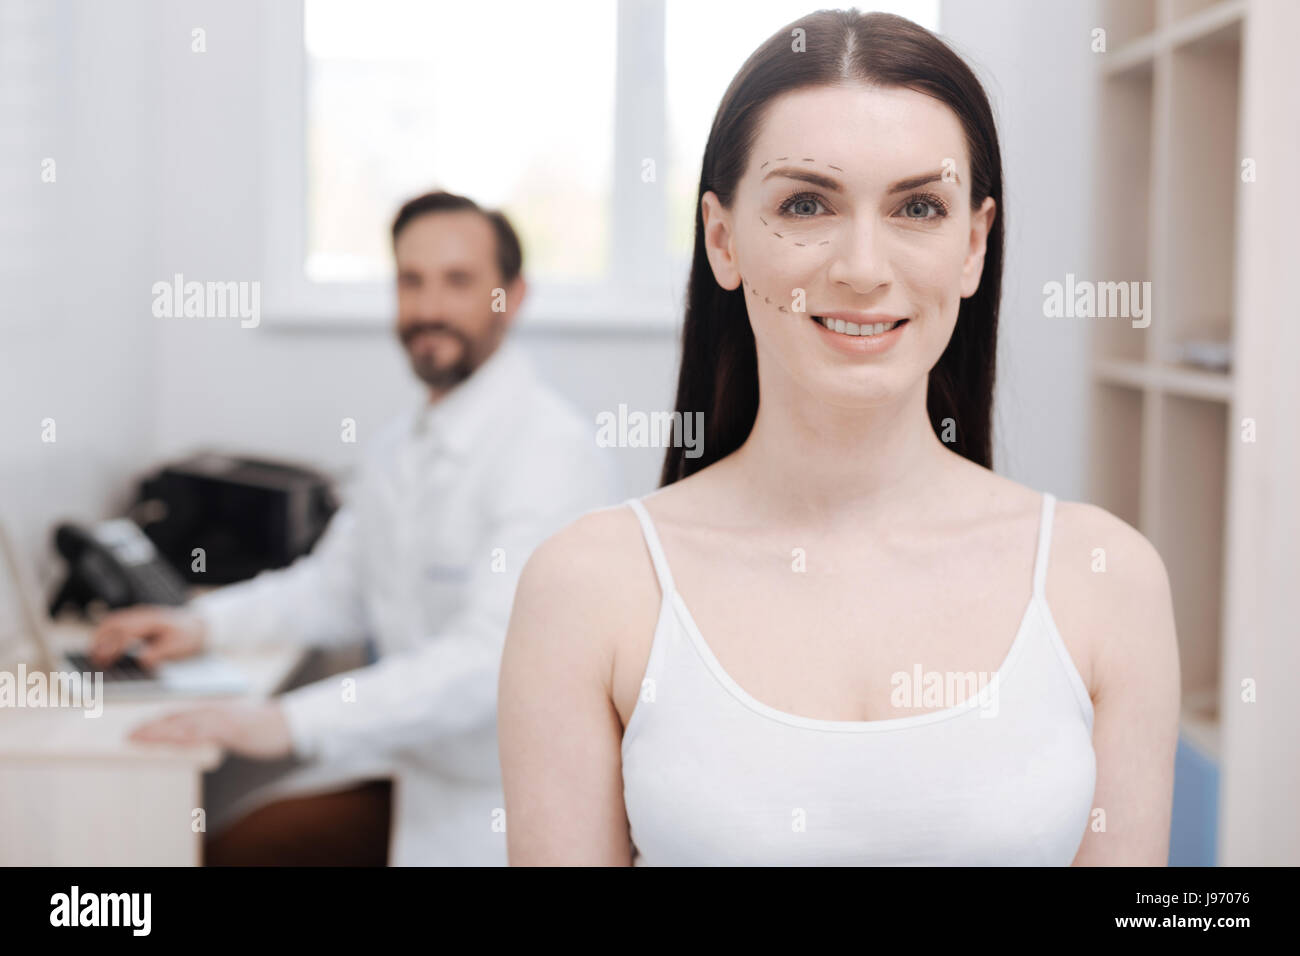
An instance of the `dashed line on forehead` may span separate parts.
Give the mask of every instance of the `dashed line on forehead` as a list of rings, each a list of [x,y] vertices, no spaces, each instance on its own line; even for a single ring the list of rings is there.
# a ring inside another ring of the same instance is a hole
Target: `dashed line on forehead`
[[[779,162],[789,160],[788,155],[765,161],[759,167],[760,171],[769,165],[774,162]],[[816,162],[815,158],[801,158],[800,161],[806,163],[812,163]],[[843,172],[842,168],[828,162],[827,166],[838,171]]]

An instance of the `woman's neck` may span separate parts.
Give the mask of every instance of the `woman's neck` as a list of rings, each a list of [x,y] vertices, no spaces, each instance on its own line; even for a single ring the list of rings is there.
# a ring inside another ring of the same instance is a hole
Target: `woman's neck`
[[[747,440],[732,458],[755,507],[812,522],[853,520],[870,524],[927,502],[933,503],[958,464],[956,455],[941,442],[931,425],[926,408],[927,379],[921,379],[914,388],[887,404],[865,408],[848,408],[829,405],[786,380],[788,387],[764,388],[755,424]]]

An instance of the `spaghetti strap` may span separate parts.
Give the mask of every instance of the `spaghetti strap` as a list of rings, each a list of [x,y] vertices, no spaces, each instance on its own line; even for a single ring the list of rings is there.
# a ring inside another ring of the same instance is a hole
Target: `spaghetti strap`
[[[1036,556],[1035,563],[1033,585],[1035,596],[1045,597],[1045,587],[1046,575],[1049,557],[1054,511],[1055,497],[1050,493],[1044,491]]]
[[[635,513],[641,526],[647,547],[651,556],[663,597],[667,600],[674,592],[674,586],[667,560],[652,521],[640,498],[630,498],[625,503],[630,506]]]

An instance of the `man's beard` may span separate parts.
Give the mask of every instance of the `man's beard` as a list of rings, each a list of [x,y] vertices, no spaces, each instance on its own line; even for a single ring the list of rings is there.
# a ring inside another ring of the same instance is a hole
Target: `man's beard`
[[[469,377],[477,368],[475,343],[460,330],[440,320],[414,324],[400,331],[399,337],[405,347],[414,373],[428,386],[439,391],[454,387]],[[451,336],[459,340],[462,346],[459,358],[454,363],[440,365],[431,355],[417,355],[412,353],[409,346],[410,340],[416,335],[426,331],[437,331]]]

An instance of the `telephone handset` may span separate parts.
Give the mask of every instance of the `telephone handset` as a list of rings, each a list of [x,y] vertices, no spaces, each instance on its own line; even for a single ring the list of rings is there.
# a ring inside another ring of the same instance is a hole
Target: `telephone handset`
[[[55,531],[55,545],[68,564],[68,576],[51,604],[50,614],[55,617],[66,604],[83,611],[90,600],[102,601],[112,609],[143,603],[169,605],[181,605],[186,601],[186,587],[181,577],[158,553],[153,544],[140,528],[129,519],[112,519],[88,529],[72,524],[62,524]]]

